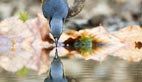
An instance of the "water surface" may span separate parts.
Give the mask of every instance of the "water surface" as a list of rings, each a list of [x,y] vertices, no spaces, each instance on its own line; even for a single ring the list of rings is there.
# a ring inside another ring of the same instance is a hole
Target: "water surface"
[[[88,60],[86,61],[82,59],[72,58],[70,59],[62,58],[62,61],[64,65],[65,76],[66,75],[69,81],[70,82],[142,82],[142,62],[136,62],[138,63],[130,62],[118,58],[112,57],[108,57],[107,59],[101,62],[96,61],[92,60]],[[32,70],[28,70],[28,73],[24,75],[20,75],[16,73],[7,72],[1,68],[0,71],[0,82],[35,82],[43,82],[46,77],[48,77],[48,72],[40,75],[36,74],[38,73]]]

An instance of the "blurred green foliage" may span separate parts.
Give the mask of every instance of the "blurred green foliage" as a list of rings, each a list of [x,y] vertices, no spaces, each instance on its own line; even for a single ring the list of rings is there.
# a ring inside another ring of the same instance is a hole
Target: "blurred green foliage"
[[[27,74],[28,73],[28,69],[25,67],[24,66],[21,70],[17,71],[17,74],[23,76]]]
[[[24,22],[28,20],[29,18],[28,13],[24,11],[23,11],[19,13],[19,19],[23,21]]]

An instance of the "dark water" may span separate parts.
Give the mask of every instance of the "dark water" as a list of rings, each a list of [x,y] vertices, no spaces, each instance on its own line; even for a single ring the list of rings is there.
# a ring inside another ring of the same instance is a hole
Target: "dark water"
[[[64,68],[65,74],[70,82],[142,82],[142,62],[134,63],[122,60],[117,58],[112,57],[110,57],[105,60],[106,61],[100,62],[99,62],[92,60],[85,61],[85,60],[73,58],[71,59],[62,59],[63,65],[64,63]],[[38,75],[35,71],[29,70],[29,71],[26,75],[22,76],[17,74],[5,71],[2,69],[0,69],[0,82],[43,82],[46,77],[48,77],[48,73],[42,74],[43,75]]]

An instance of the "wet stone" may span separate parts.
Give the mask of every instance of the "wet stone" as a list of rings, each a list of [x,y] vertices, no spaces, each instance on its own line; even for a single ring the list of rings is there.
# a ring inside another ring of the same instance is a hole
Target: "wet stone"
[[[101,15],[97,15],[95,16],[94,16],[90,19],[88,20],[88,24],[93,27],[99,26],[103,21],[106,17],[107,16]]]

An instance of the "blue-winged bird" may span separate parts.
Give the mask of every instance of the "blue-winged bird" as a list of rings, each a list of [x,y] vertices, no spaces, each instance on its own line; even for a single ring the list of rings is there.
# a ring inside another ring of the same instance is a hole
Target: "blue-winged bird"
[[[49,20],[50,31],[54,38],[55,39],[57,39],[57,41],[62,33],[62,29],[64,20],[68,17],[72,17],[79,13],[82,9],[84,5],[85,0],[74,0],[74,5],[70,7],[68,5],[67,0],[42,0],[42,6],[43,14],[45,17],[46,18]]]
[[[50,29],[52,36],[53,34],[54,39],[59,39],[59,38],[62,33],[62,31],[63,23],[68,14],[68,8],[69,10],[68,5],[66,0],[44,0],[42,6],[43,13],[46,19],[47,18],[49,21]]]
[[[68,82],[65,76],[64,75],[63,65],[58,55],[58,54],[56,49],[56,53],[54,58],[51,64],[50,68],[49,77],[44,80],[44,82]]]
[[[59,40],[61,33],[62,35],[62,29],[64,20],[68,17],[72,17],[79,13],[83,7],[84,5],[82,4],[86,1],[84,0],[76,0],[74,1],[74,5],[72,7],[68,7],[68,5],[67,0],[43,0],[42,6],[43,14],[48,20],[49,21],[50,31],[53,36],[55,40],[56,45],[57,47],[58,38]],[[65,76],[64,77],[64,72],[62,63],[59,57],[58,56],[57,50],[56,49],[56,53],[54,58],[51,64],[49,75],[50,76],[43,81],[46,82],[68,82]]]

